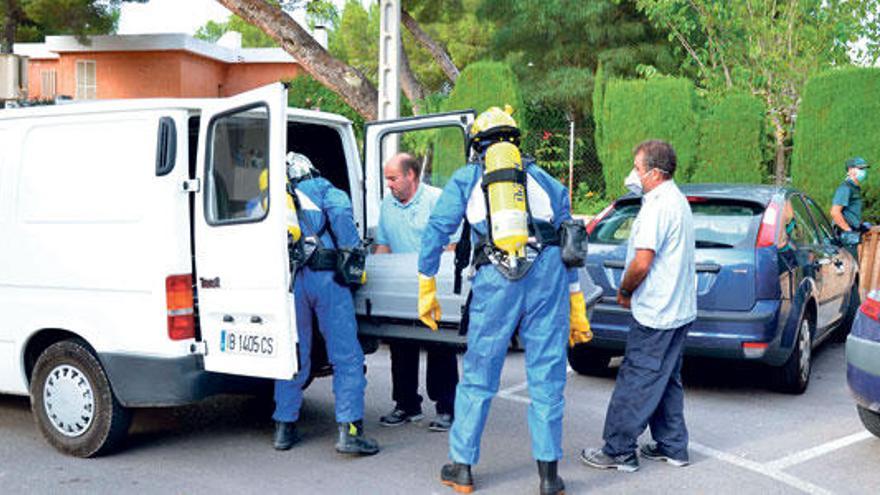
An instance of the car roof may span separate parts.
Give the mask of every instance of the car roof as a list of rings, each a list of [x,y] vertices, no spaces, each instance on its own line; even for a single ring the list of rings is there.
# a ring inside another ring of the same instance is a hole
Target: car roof
[[[700,183],[696,184],[680,184],[679,188],[685,196],[697,196],[718,199],[737,199],[756,202],[766,206],[776,194],[783,194],[787,195],[799,191],[789,186],[781,186],[758,184],[735,184],[713,183]],[[639,197],[631,193],[619,197],[617,201],[637,199]]]

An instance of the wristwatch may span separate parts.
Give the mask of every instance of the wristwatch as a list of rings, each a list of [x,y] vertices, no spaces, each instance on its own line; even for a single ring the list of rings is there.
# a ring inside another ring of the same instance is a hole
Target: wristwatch
[[[631,298],[632,294],[632,292],[621,287],[619,290],[620,295],[626,298]]]

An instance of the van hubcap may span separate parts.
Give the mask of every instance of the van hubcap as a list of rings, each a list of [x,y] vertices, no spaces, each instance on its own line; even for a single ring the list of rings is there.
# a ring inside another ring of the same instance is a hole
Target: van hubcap
[[[802,322],[798,345],[800,357],[799,364],[801,382],[805,383],[809,377],[811,354],[810,329],[809,322],[806,321]]]
[[[47,417],[55,429],[66,437],[78,437],[85,433],[93,421],[95,402],[93,391],[91,385],[85,375],[75,367],[66,364],[57,366],[49,373],[43,388],[43,399],[44,409]]]

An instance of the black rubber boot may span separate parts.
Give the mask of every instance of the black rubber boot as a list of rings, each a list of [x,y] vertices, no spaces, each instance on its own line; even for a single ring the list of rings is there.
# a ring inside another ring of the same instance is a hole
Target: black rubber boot
[[[455,463],[443,465],[441,472],[441,481],[444,485],[452,487],[455,492],[467,494],[474,492],[474,484],[471,472],[471,466],[467,464]]]
[[[379,447],[377,442],[373,439],[364,436],[363,431],[363,420],[357,420],[357,421],[345,423],[338,423],[338,440],[335,447],[338,453],[368,456],[366,455],[373,455],[379,452]]]
[[[274,448],[281,451],[288,450],[299,440],[295,422],[283,422],[279,421],[275,423],[275,430],[273,444]]]
[[[548,462],[546,461],[537,461],[538,468],[540,479],[540,495],[564,495],[564,484],[562,478],[557,475],[557,461]]]

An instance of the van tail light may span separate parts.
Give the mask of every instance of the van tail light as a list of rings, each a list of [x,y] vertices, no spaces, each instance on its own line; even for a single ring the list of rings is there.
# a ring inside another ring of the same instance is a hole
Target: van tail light
[[[860,308],[865,315],[874,320],[880,322],[880,290],[872,290],[867,296]]]
[[[607,215],[613,211],[614,207],[614,203],[612,203],[609,205],[598,214],[587,224],[586,229],[588,235],[592,235],[595,228]]]
[[[166,278],[166,290],[168,335],[171,340],[182,340],[195,338],[194,300],[192,275],[187,273],[182,275],[171,275]]]
[[[779,205],[775,202],[770,202],[764,213],[759,231],[758,233],[756,245],[757,248],[769,247],[776,244],[776,230],[779,213]]]

